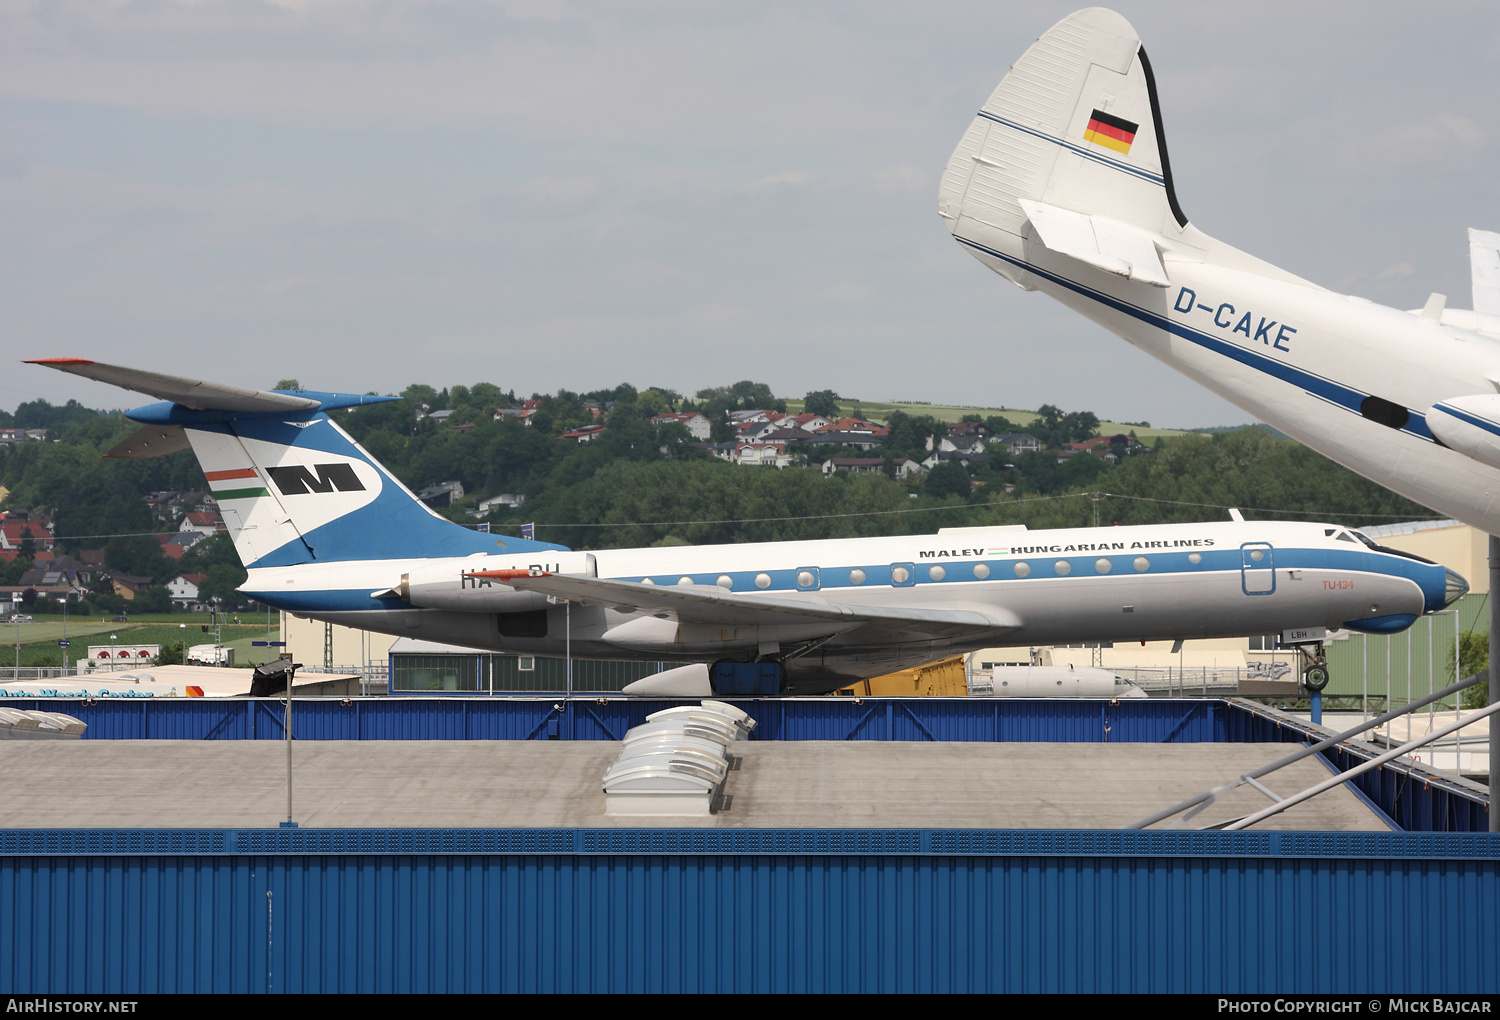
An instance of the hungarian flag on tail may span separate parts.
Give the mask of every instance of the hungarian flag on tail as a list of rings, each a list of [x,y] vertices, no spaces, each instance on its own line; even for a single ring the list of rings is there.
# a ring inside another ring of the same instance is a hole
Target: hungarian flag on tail
[[[1084,136],[1086,140],[1123,154],[1128,154],[1137,130],[1137,124],[1095,109],[1091,114]]]

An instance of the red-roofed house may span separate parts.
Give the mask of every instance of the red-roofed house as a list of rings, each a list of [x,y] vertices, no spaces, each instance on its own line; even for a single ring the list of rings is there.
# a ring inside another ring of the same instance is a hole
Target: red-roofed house
[[[181,532],[194,532],[206,535],[212,535],[225,528],[219,513],[213,512],[193,511],[186,514],[179,528]]]
[[[33,520],[25,518],[8,517],[0,520],[0,549],[14,550],[19,549],[24,541],[30,538],[38,549],[50,550],[53,546],[52,535],[42,519]]]

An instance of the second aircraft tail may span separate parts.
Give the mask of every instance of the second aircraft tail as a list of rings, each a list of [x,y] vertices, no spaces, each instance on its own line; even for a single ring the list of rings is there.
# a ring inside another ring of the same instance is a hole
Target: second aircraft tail
[[[1076,12],[1048,30],[1021,56],[971,122],[950,159],[940,183],[939,211],[955,237],[991,269],[1027,290],[1035,286],[1028,269],[1039,249],[1066,256],[1109,274],[1154,287],[1167,288],[1171,260],[1210,261],[1292,280],[1298,278],[1211,238],[1191,226],[1178,201],[1168,158],[1155,77],[1139,36],[1122,16],[1101,7]]]

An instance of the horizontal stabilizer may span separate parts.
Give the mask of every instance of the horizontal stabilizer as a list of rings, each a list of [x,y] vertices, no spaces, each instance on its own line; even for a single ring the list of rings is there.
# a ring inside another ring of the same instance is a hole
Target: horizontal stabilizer
[[[494,578],[514,588],[541,593],[570,601],[629,611],[662,612],[676,618],[679,622],[739,626],[780,626],[826,622],[836,630],[876,622],[896,628],[909,627],[939,637],[982,632],[1001,633],[1019,628],[1021,620],[1006,610],[988,607],[983,611],[964,609],[927,609],[840,605],[756,595],[744,595],[706,587],[667,587],[613,579],[506,570],[502,571],[477,571],[468,576]]]
[[[1495,468],[1500,468],[1500,394],[1476,394],[1444,400],[1427,409],[1425,417],[1429,429],[1444,445],[1474,460]]]
[[[244,413],[271,413],[318,409],[320,400],[265,391],[247,389],[100,363],[85,359],[54,358],[33,360],[26,363],[41,365],[167,400],[195,410],[213,410]]]
[[[148,425],[139,429],[105,453],[103,457],[118,459],[148,459],[164,456],[190,448],[191,443],[184,429],[177,426]]]
[[[1050,249],[1111,273],[1165,289],[1169,284],[1154,238],[1143,229],[1101,215],[1087,215],[1022,197],[1019,203],[1043,244]]]

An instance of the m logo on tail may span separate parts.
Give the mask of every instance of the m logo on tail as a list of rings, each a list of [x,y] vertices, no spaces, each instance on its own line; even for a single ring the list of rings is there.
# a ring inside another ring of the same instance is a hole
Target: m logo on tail
[[[306,494],[310,492],[325,493],[337,490],[341,492],[364,491],[365,487],[359,480],[349,463],[316,464],[310,469],[304,465],[296,465],[266,468],[267,472],[282,495]]]

